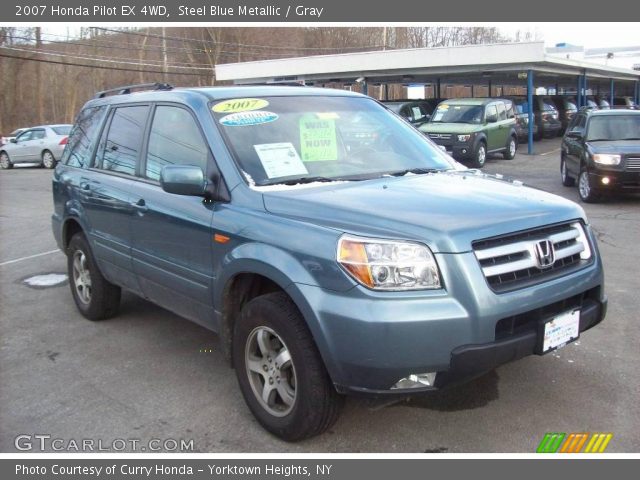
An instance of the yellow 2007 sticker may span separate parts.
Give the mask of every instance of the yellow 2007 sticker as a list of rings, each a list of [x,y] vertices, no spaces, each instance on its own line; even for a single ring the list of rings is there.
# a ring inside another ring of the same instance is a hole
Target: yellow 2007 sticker
[[[239,98],[237,99],[231,99],[218,103],[212,107],[212,110],[217,113],[236,113],[257,110],[265,107],[269,105],[268,101],[263,99],[249,98]]]

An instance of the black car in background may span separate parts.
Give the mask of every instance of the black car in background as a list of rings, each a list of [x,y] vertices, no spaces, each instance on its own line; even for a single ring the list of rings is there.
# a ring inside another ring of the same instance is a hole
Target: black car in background
[[[526,142],[528,138],[528,126],[529,122],[528,113],[528,103],[526,97],[509,97],[513,103],[516,122],[516,133],[520,142]],[[537,122],[534,122],[533,127],[533,136],[535,140],[539,139],[538,126]]]
[[[614,109],[636,109],[638,108],[633,98],[629,96],[623,96],[619,97],[614,97],[613,106]]]
[[[595,110],[586,108],[579,111],[563,137],[561,149],[561,178],[564,186],[574,186],[577,180],[579,196],[585,202],[595,202],[601,199],[604,194],[615,192],[640,192],[640,111],[609,109],[611,110]]]
[[[559,112],[550,96],[533,95],[533,111],[536,127],[534,130],[534,139],[539,140],[544,137],[555,137],[562,128],[562,125],[559,119]],[[523,113],[528,113],[528,102],[526,96],[516,96],[514,97],[506,97],[512,100],[514,104],[519,105],[518,110],[522,108]]]
[[[399,115],[408,121],[413,125],[417,127],[428,121],[435,107],[431,102],[423,100],[390,100],[381,102],[395,113]]]
[[[428,99],[412,100],[384,100],[382,103],[392,111],[396,113],[406,120],[415,127],[418,127],[424,123],[428,122],[431,117],[431,115],[443,98],[426,98]]]
[[[576,99],[572,96],[560,95],[554,95],[550,97],[558,111],[561,128],[558,133],[559,136],[565,133],[568,126],[572,121],[578,111]]]

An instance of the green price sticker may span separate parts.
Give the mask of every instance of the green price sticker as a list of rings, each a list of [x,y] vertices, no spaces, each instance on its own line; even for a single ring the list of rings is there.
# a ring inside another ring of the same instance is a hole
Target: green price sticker
[[[306,115],[301,118],[299,122],[301,153],[302,162],[331,161],[336,161],[338,156],[335,120],[324,118],[319,118],[314,115]]]

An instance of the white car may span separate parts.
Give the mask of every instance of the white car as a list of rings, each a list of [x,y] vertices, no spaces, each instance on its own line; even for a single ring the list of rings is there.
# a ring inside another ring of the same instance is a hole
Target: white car
[[[61,156],[67,141],[72,125],[64,124],[57,125],[47,125],[34,127],[26,129],[20,133],[8,143],[0,147],[0,168],[5,169],[12,168],[14,164],[25,163],[39,163],[44,167],[49,169],[54,168]]]

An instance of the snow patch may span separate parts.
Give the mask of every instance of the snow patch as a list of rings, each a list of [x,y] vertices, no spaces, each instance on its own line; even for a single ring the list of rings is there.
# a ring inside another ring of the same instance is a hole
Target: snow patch
[[[30,286],[44,287],[48,287],[58,285],[64,283],[67,279],[67,275],[63,274],[51,273],[52,274],[35,275],[37,276],[30,277],[24,280],[24,283]]]

